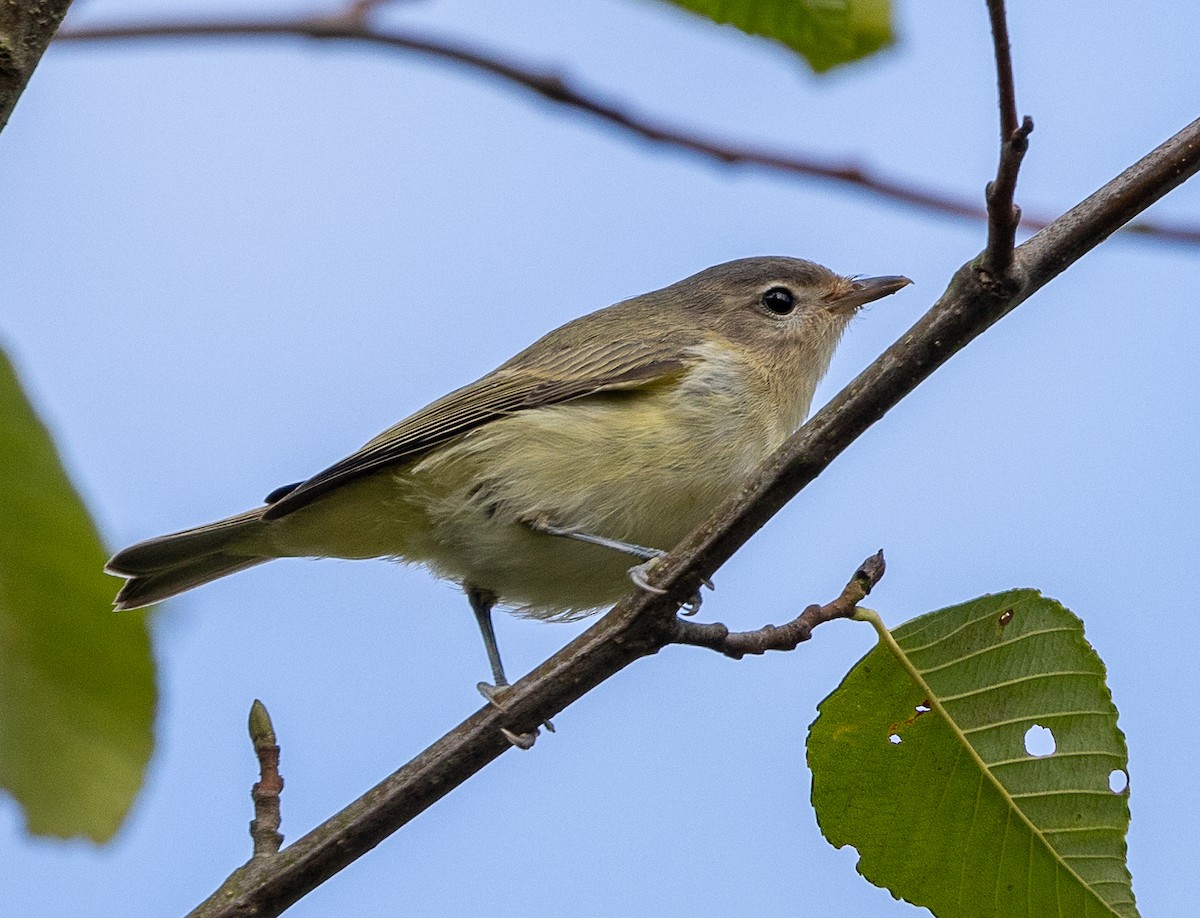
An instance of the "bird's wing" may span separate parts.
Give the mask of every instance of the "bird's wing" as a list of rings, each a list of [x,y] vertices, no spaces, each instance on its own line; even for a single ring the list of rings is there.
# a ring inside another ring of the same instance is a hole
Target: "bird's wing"
[[[682,352],[678,342],[666,339],[657,341],[590,341],[577,346],[528,351],[483,378],[440,399],[402,421],[366,444],[362,449],[303,482],[271,492],[263,518],[272,519],[286,515],[344,483],[387,466],[406,461],[493,420],[526,410],[565,402],[599,393],[640,388],[678,378],[695,360]]]

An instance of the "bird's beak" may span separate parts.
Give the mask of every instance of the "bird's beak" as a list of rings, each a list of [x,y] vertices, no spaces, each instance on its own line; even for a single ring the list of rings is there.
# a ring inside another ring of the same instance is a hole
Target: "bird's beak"
[[[909,278],[902,276],[880,276],[856,279],[850,282],[850,291],[830,300],[828,308],[832,311],[839,312],[852,313],[864,305],[892,294],[913,282]]]

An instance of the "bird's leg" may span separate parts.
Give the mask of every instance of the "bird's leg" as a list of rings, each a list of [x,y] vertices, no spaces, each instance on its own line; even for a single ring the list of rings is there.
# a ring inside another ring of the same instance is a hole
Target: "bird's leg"
[[[541,518],[523,520],[524,524],[535,531],[550,535],[572,539],[586,543],[615,550],[640,559],[642,563],[629,569],[628,574],[632,582],[642,590],[660,595],[666,591],[649,583],[647,576],[655,561],[667,554],[663,550],[651,548],[594,534],[572,527],[562,526]],[[700,609],[701,597],[698,591],[695,596],[683,606],[685,615],[693,615]],[[710,589],[714,588],[711,581],[705,580],[701,583]]]
[[[495,690],[506,688],[509,684],[505,675],[496,640],[491,615],[491,611],[498,599],[497,595],[490,591],[467,585],[465,590],[483,639],[495,682],[493,686],[480,682],[480,691],[487,695],[481,686],[488,685],[488,689]]]
[[[477,683],[477,690],[493,705],[503,712],[504,708],[501,699],[510,686],[505,675],[496,640],[491,615],[491,611],[498,598],[492,591],[467,585],[465,590],[480,630],[493,674],[494,684],[483,682]],[[500,730],[513,746],[523,749],[531,749],[536,739],[536,733],[517,734],[504,727]],[[547,720],[544,725],[553,733],[553,725]]]
[[[549,535],[563,537],[619,551],[644,561],[654,560],[666,554],[666,552],[658,549],[649,548],[632,543],[597,535],[572,527],[565,527],[540,519],[522,521],[530,528]]]

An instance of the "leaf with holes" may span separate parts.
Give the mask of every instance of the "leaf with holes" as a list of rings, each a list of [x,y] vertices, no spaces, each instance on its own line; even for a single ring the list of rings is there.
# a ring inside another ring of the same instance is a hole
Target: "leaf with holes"
[[[676,4],[720,23],[732,24],[743,31],[775,40],[801,54],[816,72],[823,72],[839,65],[862,59],[893,43],[890,0],[671,0]]]
[[[0,479],[7,485],[0,489],[0,789],[7,789],[22,807],[31,833],[64,837],[83,835],[100,842],[114,835],[139,788],[151,750],[155,700],[154,669],[144,613],[113,614],[113,581],[101,572],[107,555],[93,524],[60,463],[53,443],[29,404],[4,354],[0,351]]]
[[[1082,624],[1069,610],[1031,590],[1015,590],[924,615],[888,632],[873,612],[862,613],[877,627],[881,642],[852,669],[838,689],[822,702],[808,739],[808,759],[813,775],[812,799],[823,834],[835,847],[851,844],[859,851],[858,870],[872,882],[939,916],[1074,916],[1137,916],[1124,843],[1129,821],[1126,747],[1099,657],[1084,638]]]

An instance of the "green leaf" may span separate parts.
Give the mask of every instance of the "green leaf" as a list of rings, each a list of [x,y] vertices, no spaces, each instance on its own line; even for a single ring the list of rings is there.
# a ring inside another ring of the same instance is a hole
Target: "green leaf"
[[[1085,640],[1081,621],[1061,605],[1030,590],[1015,590],[924,615],[888,633],[874,613],[865,613],[880,633],[880,641],[821,705],[808,739],[808,759],[813,775],[812,798],[823,833],[834,846],[853,845],[860,854],[858,869],[867,879],[943,918],[954,916],[1137,916],[1124,844],[1129,818],[1127,786],[1114,793],[1109,779],[1127,782],[1127,751],[1099,657]],[[1026,733],[1037,724],[1053,732],[1054,753],[1038,756],[1026,750]]]
[[[893,43],[890,0],[670,0],[675,4],[700,14],[718,23],[729,23],[746,32],[778,41],[802,55],[816,72],[824,72],[836,66],[864,58]]]
[[[152,725],[155,703],[154,668],[144,614],[112,612],[113,581],[101,572],[107,554],[83,504],[71,486],[51,440],[24,395],[8,360],[0,353],[0,526],[0,786],[10,791],[23,809],[28,829],[34,834],[107,840],[115,833],[140,786],[152,746]]]

